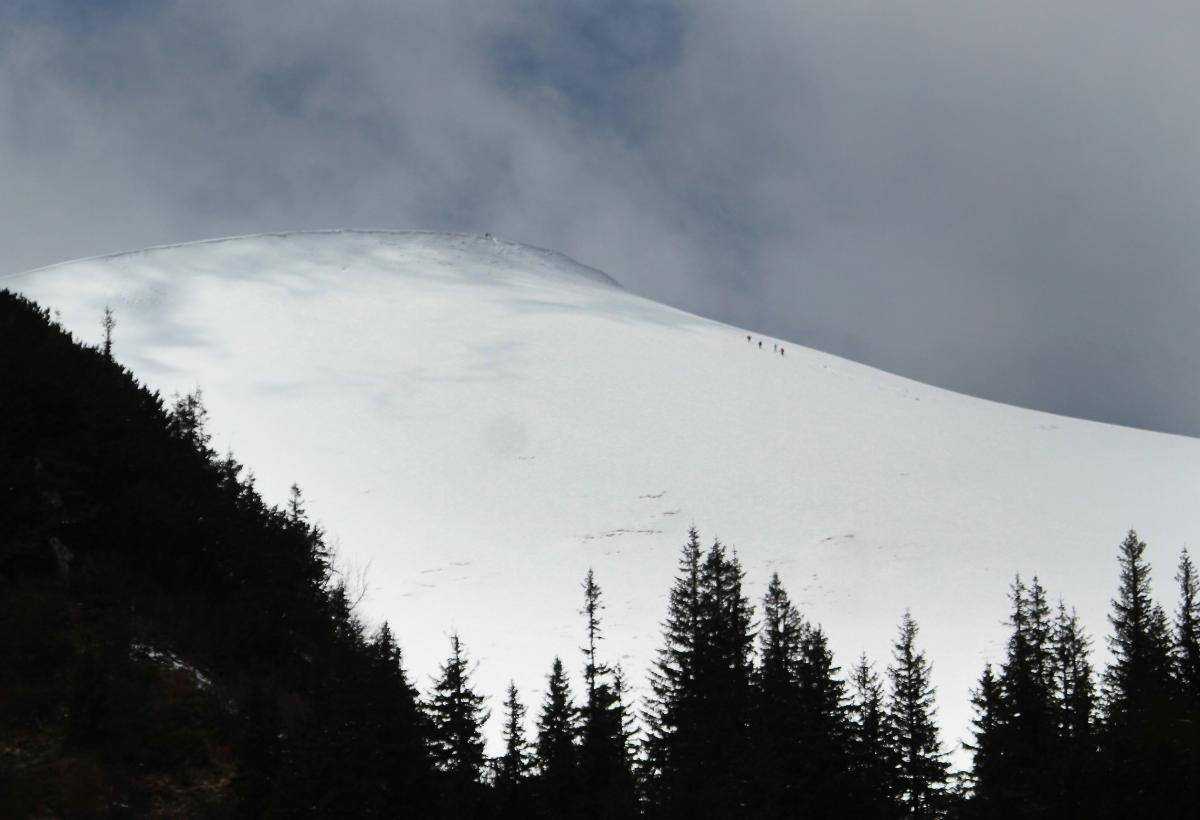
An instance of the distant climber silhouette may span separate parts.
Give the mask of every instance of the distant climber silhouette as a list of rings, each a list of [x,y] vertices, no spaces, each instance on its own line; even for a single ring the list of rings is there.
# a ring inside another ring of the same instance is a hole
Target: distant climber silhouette
[[[779,352],[782,357],[784,354],[784,348],[781,346],[780,345]]]
[[[761,350],[762,346],[762,342],[761,339],[758,343],[758,346]]]
[[[749,335],[746,336],[747,342],[751,342],[751,336]]]

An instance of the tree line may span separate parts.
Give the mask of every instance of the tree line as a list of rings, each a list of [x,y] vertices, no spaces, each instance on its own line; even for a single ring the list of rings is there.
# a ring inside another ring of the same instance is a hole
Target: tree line
[[[835,663],[826,632],[793,604],[779,575],[771,576],[762,601],[749,601],[738,555],[717,540],[706,546],[693,528],[682,547],[645,699],[636,703],[604,637],[604,595],[592,571],[582,581],[579,657],[550,659],[541,702],[524,704],[513,681],[494,710],[472,683],[473,666],[464,636],[451,635],[447,658],[424,695],[413,684],[392,625],[366,626],[320,530],[308,520],[298,486],[282,508],[266,504],[241,464],[212,450],[199,394],[164,402],[112,358],[112,316],[106,315],[104,348],[81,346],[37,305],[0,291],[0,385],[0,413],[8,425],[0,457],[0,814],[348,815],[504,818],[763,817],[1192,817],[1200,781],[1200,583],[1186,550],[1178,565],[1179,603],[1169,616],[1153,599],[1144,543],[1131,531],[1118,548],[1119,579],[1110,617],[1111,663],[1094,669],[1090,641],[1073,609],[1053,603],[1037,578],[1013,580],[1005,655],[983,668],[975,690],[969,770],[952,773],[937,724],[936,698],[916,619],[904,612],[882,669],[863,656],[844,670]],[[504,744],[490,757],[483,740],[487,720],[499,721]]]
[[[1066,604],[1051,605],[1040,581],[1015,578],[1010,589],[1009,637],[1003,659],[984,667],[972,696],[975,713],[969,770],[952,773],[938,731],[930,662],[918,645],[918,624],[907,611],[900,620],[890,661],[882,674],[862,655],[845,674],[835,665],[824,630],[797,611],[777,573],[772,576],[758,612],[742,592],[743,572],[736,556],[717,540],[705,550],[693,528],[683,549],[638,731],[620,672],[598,661],[600,590],[591,570],[584,581],[584,689],[575,705],[561,658],[554,658],[532,740],[525,738],[525,708],[511,684],[503,705],[504,751],[494,762],[482,754],[483,698],[470,687],[459,636],[428,706],[434,721],[434,766],[491,789],[492,806],[502,816],[590,817],[1072,817],[1195,816],[1200,708],[1197,572],[1185,549],[1178,566],[1179,603],[1173,620],[1151,598],[1146,546],[1132,530],[1118,547],[1119,582],[1110,617],[1112,662],[1098,674],[1091,663],[1091,640]],[[468,736],[476,746],[469,773],[449,750],[464,747]],[[469,704],[462,712],[447,708],[450,703]]]

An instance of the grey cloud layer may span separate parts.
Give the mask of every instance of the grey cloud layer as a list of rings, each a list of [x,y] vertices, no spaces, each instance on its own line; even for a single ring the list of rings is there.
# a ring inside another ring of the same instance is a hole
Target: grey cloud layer
[[[0,267],[9,272],[77,256],[232,233],[335,226],[485,230],[564,251],[655,298],[952,388],[1051,411],[1200,435],[1200,232],[1200,107],[1195,105],[1200,14],[1183,4],[1068,3],[833,2],[673,3],[656,0],[363,3],[214,2],[200,3],[13,3],[0,13]]]

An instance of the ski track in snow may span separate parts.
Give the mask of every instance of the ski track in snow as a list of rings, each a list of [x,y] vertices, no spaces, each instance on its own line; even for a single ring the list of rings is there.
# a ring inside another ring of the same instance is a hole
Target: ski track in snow
[[[485,237],[417,232],[340,232],[246,236],[76,261],[0,280],[61,313],[63,324],[85,342],[98,343],[103,305],[116,310],[115,356],[163,396],[202,387],[218,451],[229,447],[254,471],[266,499],[282,503],[293,480],[305,489],[310,512],[351,563],[371,566],[366,615],[393,623],[415,681],[425,685],[445,655],[447,633],[457,628],[477,665],[476,682],[496,711],[508,678],[515,678],[527,703],[538,704],[554,654],[580,673],[580,580],[591,565],[606,595],[607,657],[621,661],[640,696],[688,524],[738,550],[753,599],[777,570],[808,618],[824,625],[843,669],[863,650],[883,669],[902,610],[911,606],[934,670],[944,743],[959,763],[970,716],[968,693],[984,663],[1002,652],[1010,577],[1038,573],[1049,593],[1080,609],[1103,664],[1108,604],[1116,585],[1115,547],[1132,526],[1149,542],[1159,601],[1174,606],[1173,572],[1178,549],[1200,535],[1200,440],[1065,418],[954,394],[792,344],[783,357],[766,347],[779,342],[628,294],[605,275],[556,253]]]

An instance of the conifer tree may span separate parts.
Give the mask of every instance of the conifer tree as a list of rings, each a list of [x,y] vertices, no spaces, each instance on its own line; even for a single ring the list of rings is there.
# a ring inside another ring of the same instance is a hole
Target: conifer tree
[[[1060,601],[1054,632],[1054,699],[1059,746],[1050,767],[1056,772],[1057,800],[1053,810],[1061,816],[1083,816],[1091,813],[1095,806],[1096,745],[1095,714],[1096,697],[1094,675],[1090,660],[1090,642],[1074,610],[1069,611]]]
[[[1186,800],[1195,805],[1200,799],[1200,588],[1200,580],[1188,552],[1185,547],[1181,552],[1176,580],[1179,586],[1179,601],[1175,621],[1175,643],[1176,677],[1178,682],[1180,741],[1183,747],[1183,770],[1181,788]]]
[[[752,694],[753,611],[742,591],[743,572],[736,556],[730,556],[720,542],[715,542],[701,562],[698,536],[693,528],[683,551],[679,575],[673,587],[664,632],[664,645],[651,678],[652,695],[646,715],[648,730],[646,749],[648,798],[654,813],[680,816],[698,813],[734,816],[745,813],[750,789],[750,734]]]
[[[618,686],[620,681],[613,679],[613,670],[598,659],[598,645],[602,637],[600,614],[603,608],[600,586],[595,581],[593,570],[589,569],[583,585],[586,634],[584,679],[587,689],[581,715],[579,758],[583,812],[590,817],[605,818],[630,817],[636,812],[636,797],[628,747],[627,728],[628,720]]]
[[[1094,714],[1096,702],[1094,674],[1089,658],[1091,641],[1084,631],[1074,610],[1068,611],[1060,601],[1055,629],[1054,649],[1055,669],[1055,696],[1061,735],[1069,746],[1086,747],[1091,745],[1094,731]]]
[[[611,681],[610,696],[613,702],[610,712],[614,717],[620,757],[619,778],[614,788],[613,817],[641,817],[640,786],[636,771],[638,729],[629,694],[630,688],[620,663],[611,666]]]
[[[455,633],[450,636],[451,652],[435,684],[428,708],[430,713],[433,761],[445,778],[444,798],[447,802],[445,809],[448,813],[471,813],[480,798],[480,785],[485,759],[482,728],[489,716],[484,704],[485,698],[472,689],[470,681],[471,669],[460,637]]]
[[[513,786],[520,784],[527,776],[531,767],[531,759],[525,734],[524,721],[527,711],[520,699],[515,682],[510,680],[504,703],[504,725],[503,730],[504,753],[500,760],[497,775],[497,783]]]
[[[744,574],[736,555],[729,555],[720,541],[714,541],[701,567],[699,637],[695,685],[701,707],[700,742],[692,774],[697,778],[691,793],[710,811],[722,816],[736,816],[745,812],[750,793],[750,755],[753,696],[753,648],[755,633],[752,608],[742,589]]]
[[[198,389],[181,397],[176,395],[171,411],[168,429],[175,437],[191,446],[195,452],[206,460],[214,454],[208,448],[210,437],[206,429],[208,414],[203,402],[202,391]]]
[[[1120,580],[1117,597],[1112,601],[1110,648],[1113,659],[1103,675],[1103,691],[1108,779],[1112,792],[1112,804],[1119,811],[1135,813],[1182,798],[1178,746],[1176,738],[1172,641],[1165,613],[1154,603],[1151,593],[1150,567],[1144,556],[1146,546],[1132,529],[1119,547]]]
[[[679,561],[679,571],[670,592],[667,616],[663,624],[663,643],[650,677],[651,693],[644,712],[644,784],[652,810],[661,814],[678,797],[683,800],[684,776],[691,764],[692,751],[697,745],[696,736],[702,716],[695,686],[697,653],[699,649],[701,547],[697,530],[691,527]]]
[[[364,635],[364,626],[354,612],[354,605],[351,601],[344,582],[339,581],[330,588],[328,599],[328,606],[333,637],[336,645],[342,649],[353,646],[363,641]]]
[[[376,632],[371,643],[371,655],[380,672],[384,674],[392,685],[392,700],[399,700],[403,705],[405,719],[419,728],[423,717],[419,708],[419,694],[416,689],[410,682],[403,661],[403,654],[393,635],[389,624],[385,620]]]
[[[772,577],[763,605],[763,623],[759,634],[760,662],[756,678],[756,745],[760,758],[756,765],[755,800],[763,816],[827,815],[846,811],[849,788],[849,724],[843,684],[839,679],[822,629],[804,622],[791,603],[777,574]]]
[[[612,666],[612,690],[616,698],[619,710],[622,717],[622,733],[624,753],[626,758],[629,762],[629,773],[635,785],[635,799],[637,794],[637,780],[634,768],[634,762],[636,751],[636,738],[638,734],[637,722],[633,710],[629,705],[630,701],[629,695],[630,687],[622,667],[619,663]]]
[[[1145,544],[1132,529],[1120,546],[1120,585],[1109,619],[1113,629],[1109,642],[1114,659],[1104,676],[1105,706],[1109,722],[1123,723],[1151,709],[1159,695],[1170,690],[1171,646],[1165,615],[1151,597],[1150,566],[1144,559]]]
[[[866,818],[885,818],[897,815],[897,777],[898,761],[895,743],[888,716],[883,685],[864,652],[851,673],[852,698],[850,706],[850,771],[853,788],[851,794],[859,816]]]
[[[379,684],[370,706],[373,718],[369,725],[369,735],[359,739],[364,751],[372,757],[373,769],[379,776],[381,802],[392,812],[403,809],[416,813],[428,809],[431,800],[429,778],[431,766],[428,750],[429,729],[420,707],[418,691],[410,682],[403,664],[403,657],[388,623],[384,622],[377,631],[369,646],[373,677]]]
[[[539,798],[543,815],[553,817],[573,817],[578,815],[578,787],[579,783],[578,762],[578,712],[572,702],[572,696],[562,660],[556,656],[548,682],[548,688],[539,717],[536,750],[537,775]]]
[[[1004,818],[1006,798],[1004,784],[1002,721],[1003,708],[1000,685],[990,663],[985,665],[977,686],[972,692],[971,700],[975,713],[972,723],[974,742],[963,746],[973,754],[971,775],[973,784],[972,816],[983,818]]]
[[[899,798],[905,814],[923,817],[935,815],[941,808],[948,768],[938,737],[938,729],[935,722],[935,691],[930,681],[931,669],[924,654],[916,645],[918,626],[907,610],[903,615],[893,653],[894,663],[887,669],[891,683],[889,717],[896,744]]]
[[[999,753],[993,756],[992,765],[1002,785],[990,790],[999,804],[995,807],[1011,815],[1038,816],[1049,812],[1056,797],[1055,773],[1046,761],[1057,760],[1060,752],[1054,705],[1054,667],[1050,613],[1044,590],[1036,577],[1027,588],[1018,576],[1014,581],[1010,594],[1012,631],[998,680],[999,692],[999,711],[992,715],[995,747]]]
[[[799,673],[805,624],[790,600],[777,573],[772,575],[763,602],[763,619],[759,635],[759,664],[756,676],[755,736],[757,752],[756,769],[756,811],[763,817],[787,816],[803,801],[805,784],[799,772],[808,749],[803,749]]]
[[[973,695],[975,740],[969,747],[974,753],[972,805],[976,815],[995,817],[1038,817],[1077,813],[1089,798],[1085,779],[1093,767],[1091,722],[1093,694],[1087,639],[1074,616],[1060,602],[1057,619],[1052,620],[1044,589],[1036,577],[1028,587],[1017,576],[1010,590],[1012,630],[1000,674],[994,676],[989,665]]]
[[[290,488],[286,509],[289,519],[293,522],[302,521],[306,519],[306,512],[303,501],[302,491],[298,484],[293,483]]]
[[[112,333],[116,325],[114,314],[110,307],[106,305],[104,311],[102,322],[102,326],[104,333],[103,354],[106,359],[112,361]]]
[[[818,816],[832,816],[845,809],[845,803],[851,789],[849,774],[850,760],[850,732],[845,689],[823,631],[818,625],[806,625],[802,639],[798,677],[802,728],[801,743],[806,753],[801,770],[806,785],[804,798],[801,803],[807,814]]]
[[[520,699],[515,682],[510,680],[504,704],[504,723],[503,730],[504,754],[497,760],[495,780],[499,816],[516,818],[527,816],[530,810],[526,796],[528,781],[533,762],[525,732],[524,722],[527,711]]]
[[[586,646],[582,648],[585,658],[585,682],[588,689],[588,704],[585,708],[585,719],[594,697],[595,690],[602,679],[608,672],[607,667],[597,659],[597,646],[602,637],[602,631],[600,623],[600,613],[603,608],[600,589],[595,580],[593,570],[588,568],[583,587],[585,601],[582,613],[586,619]]]
[[[1179,586],[1179,603],[1175,620],[1175,637],[1178,680],[1183,701],[1190,710],[1200,709],[1200,580],[1197,576],[1195,567],[1186,548],[1181,551],[1176,580]]]

